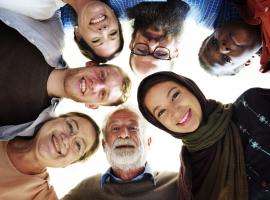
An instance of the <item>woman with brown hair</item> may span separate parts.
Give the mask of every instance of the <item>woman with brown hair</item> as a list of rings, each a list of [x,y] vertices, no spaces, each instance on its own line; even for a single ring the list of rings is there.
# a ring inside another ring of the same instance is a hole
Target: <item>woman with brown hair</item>
[[[95,122],[88,116],[80,113],[71,113],[55,118],[53,118],[43,123],[37,129],[34,136],[30,138],[22,137],[16,138],[9,141],[0,141],[0,177],[0,199],[7,200],[15,199],[26,200],[53,200],[58,199],[53,188],[48,183],[49,177],[46,168],[49,167],[64,167],[76,162],[87,159],[90,156],[97,150],[99,143],[99,129]]]

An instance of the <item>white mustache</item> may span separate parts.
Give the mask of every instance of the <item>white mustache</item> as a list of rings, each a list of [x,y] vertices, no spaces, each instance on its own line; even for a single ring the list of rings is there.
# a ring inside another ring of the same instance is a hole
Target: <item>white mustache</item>
[[[126,139],[118,138],[114,141],[113,145],[113,149],[117,148],[118,146],[122,146],[127,145],[136,147],[134,146],[136,146],[135,142],[130,139]]]

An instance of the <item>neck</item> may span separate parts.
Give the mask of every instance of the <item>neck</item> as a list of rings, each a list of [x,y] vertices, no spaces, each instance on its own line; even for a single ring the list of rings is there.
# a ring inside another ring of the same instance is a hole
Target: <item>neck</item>
[[[32,140],[14,139],[16,140],[11,140],[7,145],[7,153],[9,158],[11,162],[17,170],[24,174],[32,175],[34,174],[38,174],[45,170],[45,167],[41,166],[39,163],[35,153],[35,148],[34,141]]]
[[[91,2],[92,1],[94,0],[66,0],[63,2],[65,2],[71,6],[72,6],[75,11],[76,11],[77,15],[79,15],[87,3]]]
[[[123,170],[118,168],[113,168],[112,170],[116,177],[117,177],[125,181],[127,181],[131,180],[141,174],[142,174],[145,168],[146,167],[141,167],[139,168],[127,170]]]
[[[48,96],[53,97],[65,97],[64,83],[64,79],[66,75],[68,69],[56,69],[52,71],[48,79],[47,84],[47,90]]]

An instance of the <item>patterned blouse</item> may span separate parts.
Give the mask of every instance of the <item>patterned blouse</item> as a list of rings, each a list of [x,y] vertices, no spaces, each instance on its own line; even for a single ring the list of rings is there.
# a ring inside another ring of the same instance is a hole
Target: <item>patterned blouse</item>
[[[239,128],[242,139],[245,155],[245,159],[247,175],[249,187],[249,193],[250,199],[255,200],[263,200],[270,199],[270,89],[252,88],[243,93],[236,101],[234,104],[234,110],[233,119]]]

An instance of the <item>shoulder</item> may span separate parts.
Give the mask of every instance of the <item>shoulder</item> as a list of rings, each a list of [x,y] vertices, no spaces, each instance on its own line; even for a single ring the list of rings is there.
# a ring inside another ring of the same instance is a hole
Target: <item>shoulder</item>
[[[86,196],[91,196],[97,191],[100,189],[100,184],[101,174],[97,174],[97,175],[92,176],[85,179],[81,182],[66,195],[63,199],[63,200],[76,199],[84,199],[88,197]]]
[[[171,182],[172,183],[176,182],[175,183],[178,181],[178,173],[176,172],[163,171],[161,172],[154,172],[154,177],[157,183],[163,184]]]
[[[261,102],[266,102],[270,103],[270,89],[258,88],[252,88],[247,90],[243,93],[242,93],[234,103],[235,107],[236,106],[239,104],[243,104],[244,107],[246,105],[246,103],[259,104]]]

